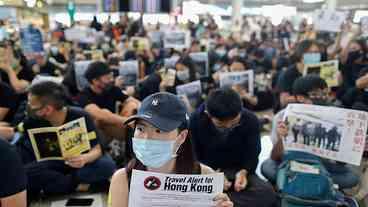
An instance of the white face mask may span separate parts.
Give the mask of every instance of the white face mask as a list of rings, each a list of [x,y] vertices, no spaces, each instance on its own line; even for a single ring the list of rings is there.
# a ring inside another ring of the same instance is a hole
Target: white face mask
[[[190,77],[189,69],[184,69],[186,70],[178,71],[177,72],[177,78],[181,81],[188,81]]]
[[[173,141],[168,141],[152,139],[133,138],[133,150],[135,154],[137,159],[142,162],[142,164],[148,167],[155,168],[159,168],[161,167],[177,156],[176,151],[177,153],[178,147],[174,153],[175,144],[175,140]]]

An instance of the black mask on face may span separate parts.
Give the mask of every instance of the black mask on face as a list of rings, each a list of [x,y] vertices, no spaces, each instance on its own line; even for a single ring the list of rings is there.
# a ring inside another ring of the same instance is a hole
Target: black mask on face
[[[43,108],[41,107],[42,108],[33,109],[28,105],[27,104],[26,110],[27,116],[31,118],[32,119],[39,120],[41,120],[39,121],[44,120],[43,117],[41,117],[37,115],[37,111],[41,110]]]
[[[347,64],[352,64],[357,60],[362,57],[363,57],[364,53],[362,51],[358,50],[359,51],[355,51],[349,52],[347,62]]]

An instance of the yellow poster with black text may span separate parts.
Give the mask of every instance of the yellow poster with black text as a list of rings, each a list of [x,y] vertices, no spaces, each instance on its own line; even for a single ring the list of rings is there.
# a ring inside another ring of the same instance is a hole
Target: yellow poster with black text
[[[32,129],[28,130],[28,132],[35,155],[37,161],[54,160],[62,160],[66,158],[71,157],[77,156],[91,149],[89,136],[84,117],[76,120],[69,122],[59,127],[48,127]]]
[[[326,81],[328,87],[334,87],[338,86],[338,75],[339,73],[338,68],[339,64],[338,60],[332,60],[330,61],[323,62],[316,64],[309,64],[305,65],[304,70],[304,76],[306,75],[313,74],[317,75]]]

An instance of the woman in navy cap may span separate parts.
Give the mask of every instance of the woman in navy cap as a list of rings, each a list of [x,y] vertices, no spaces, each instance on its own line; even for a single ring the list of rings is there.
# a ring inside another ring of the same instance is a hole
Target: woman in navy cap
[[[135,126],[134,138],[132,139],[135,158],[128,163],[127,167],[116,172],[112,179],[110,188],[111,204],[112,207],[128,207],[129,188],[130,180],[133,169],[140,170],[163,173],[184,174],[207,174],[215,172],[208,167],[203,165],[196,161],[193,155],[190,133],[188,130],[188,119],[187,110],[183,102],[175,95],[168,93],[156,93],[144,99],[137,115],[131,117],[124,123],[127,124],[134,122]],[[214,198],[217,207],[231,207],[234,205],[226,194],[220,194]]]

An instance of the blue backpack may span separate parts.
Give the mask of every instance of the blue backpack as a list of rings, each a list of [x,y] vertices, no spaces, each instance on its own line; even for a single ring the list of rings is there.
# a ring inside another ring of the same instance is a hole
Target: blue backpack
[[[344,195],[334,188],[334,184],[328,172],[323,165],[320,158],[311,154],[302,152],[296,152],[289,152],[285,155],[282,163],[279,167],[277,175],[277,186],[280,192],[281,200],[281,207],[326,207],[349,206],[344,200]]]

